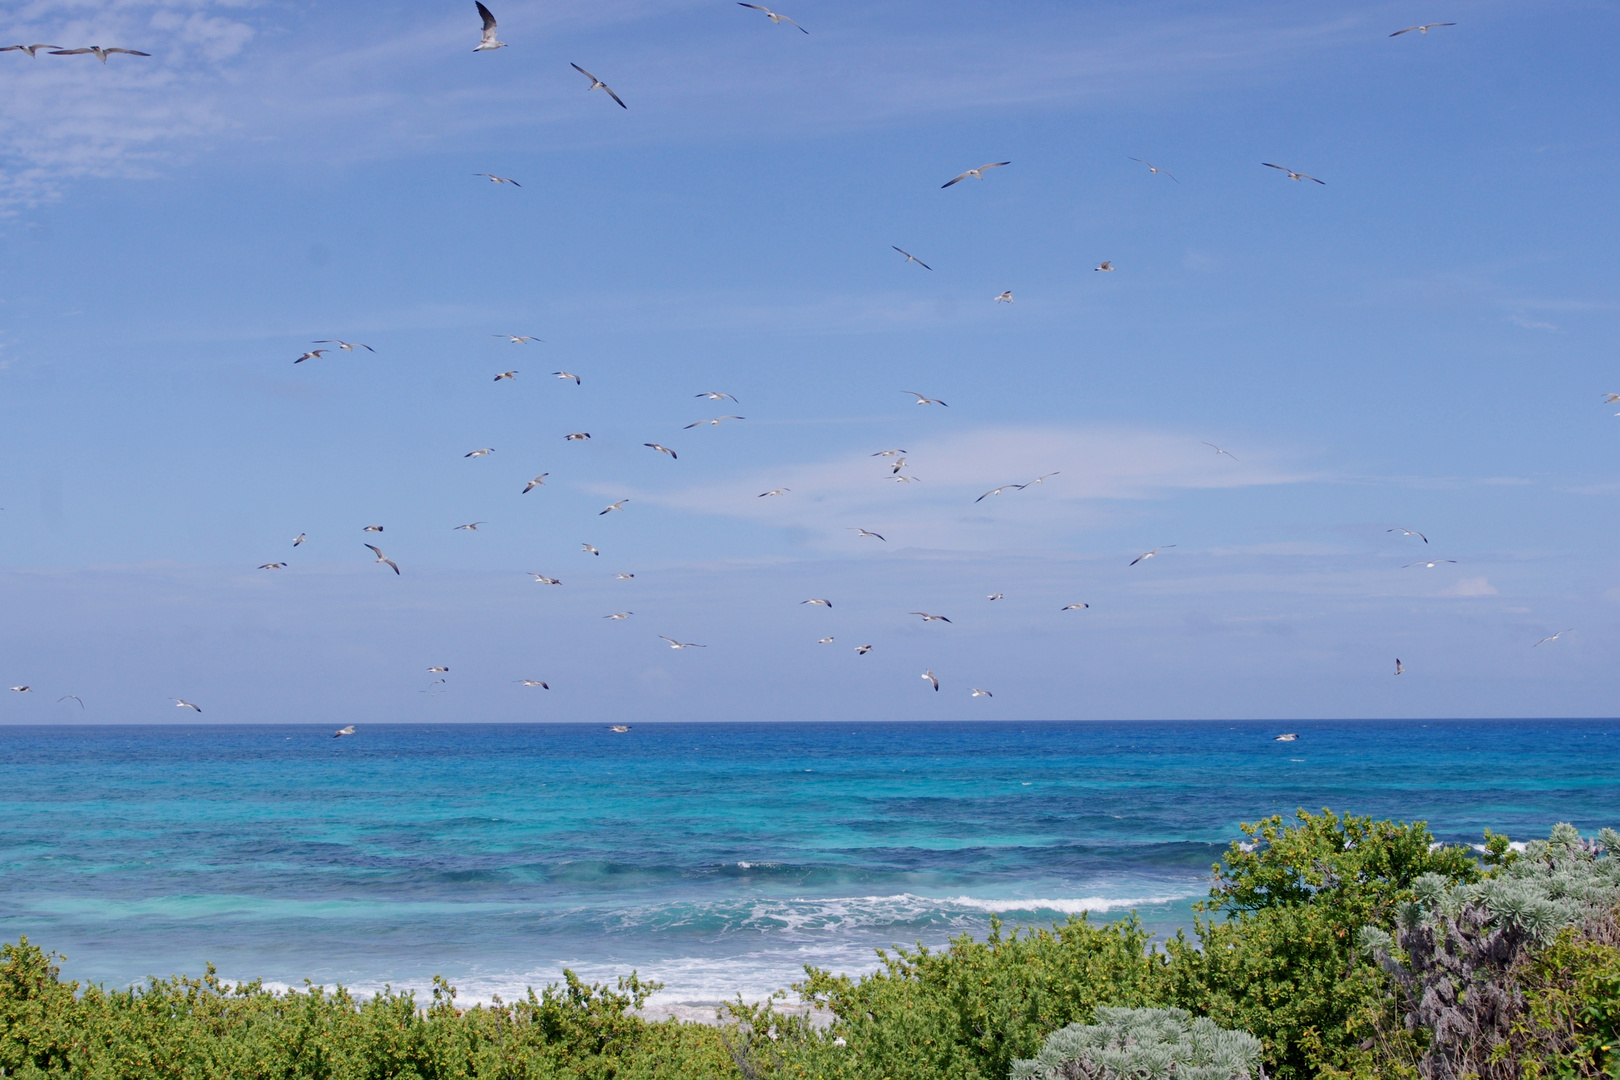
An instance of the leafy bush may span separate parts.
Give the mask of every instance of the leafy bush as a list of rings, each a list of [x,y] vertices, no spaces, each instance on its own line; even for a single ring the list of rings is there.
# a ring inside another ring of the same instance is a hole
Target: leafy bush
[[[1182,1009],[1134,1009],[1098,1007],[1093,1025],[1073,1024],[1050,1035],[1034,1059],[1016,1061],[1010,1080],[1244,1080],[1265,1075],[1259,1064],[1261,1044],[1247,1032],[1223,1030],[1207,1018],[1196,1018]]]

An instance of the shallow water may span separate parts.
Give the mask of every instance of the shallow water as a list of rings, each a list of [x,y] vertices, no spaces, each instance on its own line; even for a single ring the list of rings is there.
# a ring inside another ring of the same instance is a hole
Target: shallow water
[[[1119,914],[1132,907],[1161,932],[1182,925],[1239,822],[1307,806],[1428,822],[1441,840],[1476,843],[1487,826],[1523,840],[1564,819],[1587,831],[1620,823],[1620,721],[971,724],[637,724],[623,736],[589,725],[364,726],[354,738],[332,739],[330,726],[0,728],[0,931],[67,954],[66,975],[118,984],[215,963],[225,978],[421,987],[442,973],[473,999],[552,981],[565,965],[598,980],[633,969],[667,984],[662,1001],[755,997],[795,981],[806,962],[853,973],[875,967],[874,947],[984,933],[994,912],[1015,923],[1051,923],[1074,911]],[[1299,731],[1297,743],[1272,741],[1280,730]]]

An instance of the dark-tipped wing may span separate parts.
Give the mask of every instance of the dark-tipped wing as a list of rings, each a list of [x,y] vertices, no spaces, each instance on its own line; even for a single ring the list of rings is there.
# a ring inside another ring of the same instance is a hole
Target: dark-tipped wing
[[[497,23],[496,19],[485,5],[479,0],[475,0],[475,5],[482,20],[482,29],[486,39],[493,36]]]

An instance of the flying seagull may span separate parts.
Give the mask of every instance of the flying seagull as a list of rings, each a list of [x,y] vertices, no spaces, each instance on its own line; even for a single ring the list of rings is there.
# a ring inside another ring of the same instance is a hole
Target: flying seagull
[[[522,336],[506,334],[493,334],[498,338],[507,338],[511,343],[520,344],[525,344],[531,341],[541,341],[543,344],[543,339],[539,339],[535,336]]]
[[[1417,31],[1426,36],[1428,30],[1436,27],[1453,26],[1457,24],[1453,22],[1437,22],[1433,23],[1412,26],[1399,30],[1388,35],[1390,38],[1414,31]]]
[[[1285,172],[1291,180],[1299,181],[1304,180],[1311,180],[1320,184],[1325,184],[1325,182],[1309,174],[1299,173],[1285,167],[1269,163],[1261,163],[1265,166]]]
[[[970,696],[975,698],[980,696],[987,697],[993,697],[993,694],[989,691],[978,688],[972,688]]]
[[[1210,442],[1204,441],[1203,444],[1212,448],[1217,456],[1225,455],[1232,458],[1235,463],[1238,460],[1226,450]]]
[[[427,669],[429,673],[447,673],[451,670],[446,666],[431,666]]]
[[[999,494],[1008,489],[1023,490],[1027,485],[1014,483],[1001,486],[986,492],[976,499],[975,503],[979,502],[988,497]]]
[[[521,494],[526,494],[535,487],[542,486],[545,479],[550,473],[542,473],[527,483]]]
[[[292,541],[292,546],[296,547],[299,546],[305,542],[307,534],[301,533]]]
[[[891,469],[891,475],[899,474],[908,463],[907,458],[901,457],[894,462]]]
[[[989,163],[962,173],[942,185],[942,188],[948,188],[969,177],[983,179],[984,170],[1009,165],[1010,161],[995,163]]]
[[[590,433],[584,432],[578,433],[571,433],[565,436],[565,441],[581,441],[591,439]]]
[[[1400,532],[1406,536],[1418,536],[1426,545],[1428,542],[1426,536],[1423,534],[1414,530],[1410,530],[1403,528],[1397,527],[1395,528],[1387,529],[1386,533]]]
[[[614,733],[626,733],[631,730],[630,725],[612,725],[607,729]]]
[[[1037,477],[1026,486],[1030,486],[1042,484],[1045,480],[1060,474],[1060,470],[1049,473]]]
[[[775,24],[786,22],[793,25],[808,35],[808,31],[787,16],[776,13],[765,7],[750,3],[744,3],[739,0],[739,6],[762,12]]]
[[[830,636],[820,639],[818,639],[818,643],[834,643],[834,637]]]
[[[644,446],[654,449],[659,452],[667,454],[674,460],[677,459],[677,455],[673,450],[656,443],[644,443]]]
[[[558,371],[553,373],[554,376],[563,380],[571,380],[576,382],[576,385],[582,385],[581,377],[576,374],[565,371]]]
[[[708,647],[705,645],[690,643],[683,643],[662,635],[657,635],[663,640],[670,643],[670,649],[682,649],[694,647]]]
[[[1111,261],[1105,260],[1097,266],[1093,268],[1094,271],[1111,272],[1115,270],[1115,268]]]
[[[549,685],[544,681],[529,679],[523,679],[518,682],[527,687],[533,687],[537,686],[543,689],[550,690]]]
[[[731,419],[743,420],[747,418],[729,414],[723,416],[699,421],[686,425],[684,429],[690,429],[707,424],[713,426],[718,426],[722,420]]]
[[[136,56],[147,57],[152,54],[141,51],[118,47],[104,48],[97,45],[64,50],[55,50],[49,55],[61,55],[94,54],[104,65],[109,55],[121,53]]]
[[[595,76],[576,64],[570,65],[592,81],[587,90],[601,89],[623,108],[628,108],[625,104],[612,89]]]
[[[78,696],[73,694],[68,694],[58,699],[57,703],[71,699],[79,703],[82,709],[84,708],[84,704]]]
[[[616,573],[616,579],[621,580],[631,580],[635,578],[635,573]]]
[[[801,605],[815,605],[824,606],[831,610],[832,606],[830,600],[819,598],[814,598],[801,601]]]
[[[257,568],[264,570],[272,570],[286,568],[288,564],[284,562],[274,562],[272,563],[262,564]]]
[[[393,560],[386,558],[380,549],[373,545],[369,544],[363,545],[371,550],[376,556],[376,562],[389,565],[398,576],[401,570]]]
[[[1429,561],[1418,561],[1404,565],[1402,568],[1409,568],[1415,566],[1422,566],[1426,568],[1433,568],[1442,563],[1456,563],[1456,560],[1446,559]]]
[[[875,538],[886,543],[886,538],[881,535],[863,528],[854,527],[850,527],[850,531],[857,531],[860,536],[864,538]]]
[[[598,557],[600,553],[598,549],[587,543],[582,544],[582,550],[591,554]]]
[[[337,339],[324,339],[312,342],[316,344],[337,344],[342,351],[352,351],[357,348],[363,348],[369,351],[376,352],[371,346],[363,343],[350,343]]]
[[[453,531],[477,531],[480,525],[488,522],[478,521],[458,526],[453,528]]]
[[[24,685],[14,686],[9,689],[15,692],[24,693],[31,692],[31,686],[25,683]]]
[[[779,496],[792,490],[787,488],[779,488],[761,493],[757,497]]]
[[[605,616],[602,618],[613,620],[624,620],[635,613],[628,611],[624,611]]]
[[[622,511],[625,503],[630,500],[627,498],[615,502],[609,505],[603,510],[599,512],[599,516],[618,510]]]
[[[550,585],[561,585],[560,579],[551,578],[539,573],[532,572],[528,572],[535,582]]]
[[[37,50],[41,49],[56,50],[60,49],[60,46],[45,44],[36,44],[32,45],[17,45],[0,48],[0,52],[11,51],[25,51],[32,57],[37,57]]]
[[[351,724],[337,730],[334,734],[333,738],[339,738],[345,736],[351,736],[355,734],[355,726]]]
[[[1395,662],[1395,669],[1394,674],[1397,676],[1404,673],[1404,667],[1400,659],[1396,657]]]
[[[891,477],[895,482],[906,483],[919,482],[922,478],[906,475],[899,475]]]
[[[920,405],[926,405],[937,404],[943,407],[948,407],[947,403],[937,399],[933,399],[913,391],[901,391],[916,398],[915,404]]]
[[[712,400],[718,400],[729,399],[737,404],[737,399],[732,395],[728,393],[708,391],[693,395],[697,398],[706,398]]]
[[[933,268],[903,249],[901,249],[896,246],[891,245],[893,249],[905,256],[907,263],[914,262],[928,270]]]
[[[176,703],[176,707],[185,708],[189,708],[200,714],[202,710],[194,704],[179,698],[170,698]]]
[[[497,374],[492,381],[515,380],[515,376],[520,372],[515,369],[511,369]]]
[[[363,528],[363,532],[383,533],[384,529],[384,526],[378,525],[369,525]]]
[[[910,452],[903,449],[893,449],[871,454],[868,456],[878,456],[891,457],[906,454]]]
[[[999,592],[987,595],[987,600],[993,601],[1003,599],[1005,594]]]
[[[307,351],[293,362],[297,364],[301,363],[309,359],[318,359],[330,350],[323,349]]]
[[[1274,741],[1287,742],[1297,741],[1298,737],[1298,733],[1283,733],[1275,737]]]
[[[1620,402],[1620,394],[1614,393],[1606,393],[1603,400],[1607,403],[1613,403]]]
[[[861,645],[854,648],[858,655],[864,655],[873,649],[871,645]]]
[[[1084,610],[1089,608],[1089,603],[1082,602],[1065,605],[1060,611],[1077,610]]]
[[[1573,631],[1570,629],[1566,629],[1558,632],[1535,643],[1532,647],[1537,647],[1541,644],[1558,640],[1563,635]]]
[[[464,454],[464,458],[472,458],[486,456],[494,452],[493,448],[481,448]]]
[[[947,623],[952,621],[946,617],[918,611],[910,612],[910,613],[921,617],[925,623],[933,621],[943,621]]]
[[[1015,302],[1013,295],[1011,290],[1007,290],[993,298],[997,302],[1006,303],[1010,304]]]
[[[932,670],[928,668],[920,677],[925,680],[930,682],[934,690],[937,692],[940,686],[938,678]]]
[[[506,43],[497,40],[497,23],[495,18],[482,2],[476,2],[476,7],[482,21],[481,43],[472,51],[488,51],[506,47]]]
[[[500,184],[507,183],[511,184],[515,187],[521,188],[521,184],[513,179],[492,174],[484,173],[475,173],[474,176],[487,178],[493,183]]]
[[[1177,546],[1173,544],[1171,545],[1164,545],[1141,554],[1131,561],[1128,565],[1133,566],[1140,562],[1156,557],[1159,551]]]
[[[1146,166],[1149,172],[1155,174],[1163,174],[1179,184],[1179,181],[1171,174],[1142,159],[1131,157],[1127,159],[1137,162]]]

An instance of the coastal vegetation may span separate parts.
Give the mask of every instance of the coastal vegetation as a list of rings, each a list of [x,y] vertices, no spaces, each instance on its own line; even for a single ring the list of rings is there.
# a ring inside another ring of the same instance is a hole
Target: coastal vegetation
[[[588,985],[573,976],[519,1001],[461,1006],[451,985],[438,979],[427,1001],[393,990],[363,998],[313,985],[281,992],[204,977],[155,979],[135,988],[82,987],[60,979],[59,960],[26,939],[0,947],[0,1075],[191,1080],[361,1080],[481,1078],[520,1080],[1006,1080],[1010,1077],[1211,1076],[1226,1062],[1229,1076],[1308,1080],[1620,1077],[1620,833],[1585,840],[1567,824],[1520,848],[1488,832],[1484,852],[1436,844],[1425,826],[1304,811],[1243,826],[1248,839],[1228,849],[1189,932],[1156,945],[1134,916],[1099,925],[1081,915],[1051,928],[992,930],[984,939],[880,953],[878,971],[855,979],[810,968],[795,992],[815,1010],[782,1010],[778,1001],[732,1004],[713,1026],[644,1020],[636,1012],[658,987],[630,975],[614,986]]]

